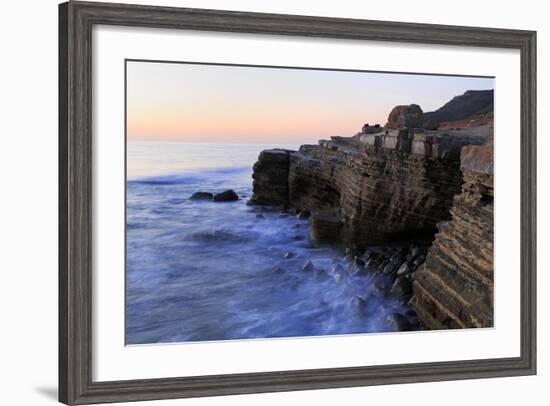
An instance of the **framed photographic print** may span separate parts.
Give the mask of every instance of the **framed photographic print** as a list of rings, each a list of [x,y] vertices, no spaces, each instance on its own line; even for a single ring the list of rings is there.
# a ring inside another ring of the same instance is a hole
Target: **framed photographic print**
[[[70,1],[59,6],[60,297],[59,370],[60,401],[66,405],[523,375],[536,373],[535,310],[535,113],[535,32],[525,31]]]

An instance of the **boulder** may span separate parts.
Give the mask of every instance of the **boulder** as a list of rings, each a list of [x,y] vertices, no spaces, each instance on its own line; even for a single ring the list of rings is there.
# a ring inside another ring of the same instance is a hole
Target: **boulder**
[[[422,128],[424,120],[423,112],[419,105],[415,104],[409,105],[400,105],[393,108],[388,117],[388,121],[385,127],[389,129],[412,128]]]
[[[408,278],[403,275],[397,277],[392,286],[391,291],[392,293],[397,295],[400,296],[408,295],[408,294],[412,293],[412,289],[413,287],[411,282]]]
[[[204,192],[200,191],[192,194],[192,195],[190,198],[190,200],[212,200],[213,198],[213,194],[209,192]]]
[[[217,202],[224,202],[240,200],[238,196],[233,190],[229,189],[217,194],[213,195],[213,200]]]
[[[313,272],[315,268],[314,265],[311,260],[308,260],[304,265],[302,268],[302,271],[305,272]]]
[[[414,270],[409,266],[410,265],[406,262],[402,264],[397,271],[397,275],[399,276],[411,273]]]

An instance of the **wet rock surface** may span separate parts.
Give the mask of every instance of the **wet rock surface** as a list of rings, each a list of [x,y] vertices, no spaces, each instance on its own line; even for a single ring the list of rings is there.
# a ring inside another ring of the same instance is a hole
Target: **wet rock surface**
[[[209,192],[195,192],[190,198],[190,200],[212,200],[213,198],[213,194]]]
[[[240,200],[237,194],[232,190],[226,190],[222,192],[217,194],[213,195],[213,200],[216,202],[224,202]]]

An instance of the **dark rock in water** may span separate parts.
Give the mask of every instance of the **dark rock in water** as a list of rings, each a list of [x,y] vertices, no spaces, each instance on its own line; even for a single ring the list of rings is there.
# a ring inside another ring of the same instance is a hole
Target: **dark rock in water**
[[[364,267],[365,265],[365,261],[362,259],[356,256],[353,261],[354,265],[361,267]]]
[[[296,255],[292,252],[287,252],[284,254],[284,258],[287,259],[289,259],[295,256]]]
[[[212,200],[213,198],[213,194],[209,192],[195,192],[190,198],[190,200]]]
[[[286,218],[290,216],[287,214],[281,214],[277,217],[282,218]]]
[[[333,274],[333,278],[335,282],[335,283],[340,284],[342,282],[343,278],[343,274],[338,272]]]
[[[238,195],[232,190],[227,190],[213,196],[213,200],[217,202],[220,202],[235,201],[239,199]]]
[[[275,268],[274,268],[272,272],[278,274],[283,273],[285,272],[283,268],[277,267]]]
[[[311,214],[310,211],[306,210],[302,210],[304,211],[300,211],[296,216],[297,218],[301,220],[305,220],[309,218]]]
[[[392,286],[391,291],[393,293],[400,296],[408,295],[408,294],[412,293],[412,283],[409,279],[402,275],[398,277],[397,278]]]
[[[320,280],[320,281],[328,279],[328,275],[326,271],[322,269],[316,269],[314,272],[315,279]]]
[[[364,267],[353,263],[348,266],[348,273],[355,276],[363,276],[368,274],[368,270]]]
[[[259,219],[265,219],[265,216],[262,214],[256,214],[256,218]]]
[[[362,313],[366,311],[367,305],[367,301],[363,298],[358,296],[354,296],[351,300],[351,306],[357,311]]]
[[[292,240],[299,241],[306,239],[305,238],[305,237],[300,235],[296,235],[292,237]]]
[[[289,228],[293,229],[297,229],[300,228],[300,224],[294,224]]]
[[[387,316],[386,320],[386,324],[394,331],[405,331],[410,330],[410,324],[407,318],[399,313],[395,313],[388,316]]]
[[[387,274],[389,274],[388,275],[393,273],[396,272],[398,265],[392,262],[390,262],[382,269],[382,273]]]
[[[308,260],[304,265],[302,268],[302,271],[305,272],[313,272],[315,268],[314,265],[311,260]]]
[[[407,274],[413,271],[413,269],[409,266],[407,262],[404,262],[399,268],[397,271],[397,274],[398,276]]]

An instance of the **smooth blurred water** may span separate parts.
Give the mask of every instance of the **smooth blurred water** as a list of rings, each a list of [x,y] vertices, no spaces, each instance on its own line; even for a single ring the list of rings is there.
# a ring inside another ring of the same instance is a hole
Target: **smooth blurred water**
[[[128,143],[127,224],[127,293],[126,326],[127,344],[324,335],[388,331],[385,321],[386,316],[402,308],[396,298],[380,296],[375,288],[377,275],[359,276],[336,276],[332,269],[337,262],[346,266],[342,253],[332,248],[314,248],[309,245],[307,221],[262,208],[246,205],[252,189],[252,166],[261,151],[271,145],[157,143]],[[190,201],[189,197],[196,191],[220,192],[231,188],[242,198],[235,202]],[[326,272],[318,276],[301,270],[307,260]],[[367,305],[360,310],[352,304],[354,295],[365,298]],[[283,258],[290,251],[292,258]],[[272,145],[294,148],[298,146]]]

